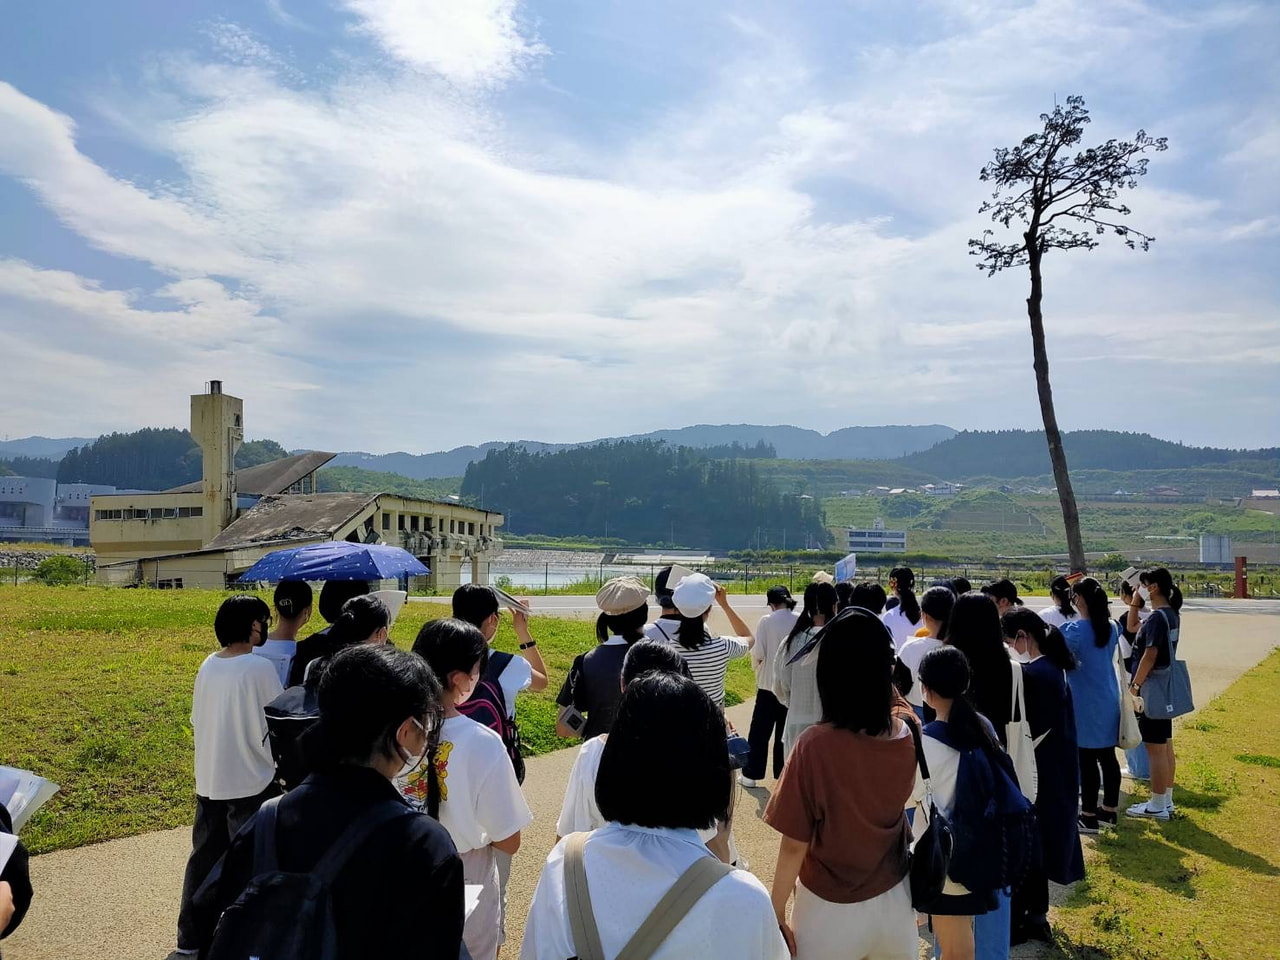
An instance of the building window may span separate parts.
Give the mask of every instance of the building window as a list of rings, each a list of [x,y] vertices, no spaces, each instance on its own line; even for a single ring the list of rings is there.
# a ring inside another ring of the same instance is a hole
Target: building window
[[[198,506],[196,507],[181,507],[177,508],[177,518],[198,518],[203,516],[203,508]]]
[[[449,529],[450,533],[454,533],[458,531],[456,531],[456,522],[454,519],[450,519],[449,524]]]
[[[390,512],[382,512],[381,528],[384,530],[390,530],[391,528]]]
[[[405,531],[405,519],[404,515],[398,515],[397,520],[397,529],[401,531]]]
[[[302,481],[302,492],[306,494],[312,493],[314,488],[313,477],[309,473]]]
[[[183,578],[177,578],[161,579],[156,581],[155,586],[158,589],[183,589]]]
[[[475,536],[475,524],[475,522],[468,523],[468,536]]]
[[[419,518],[416,514],[410,517],[410,529],[415,532],[419,530]]]

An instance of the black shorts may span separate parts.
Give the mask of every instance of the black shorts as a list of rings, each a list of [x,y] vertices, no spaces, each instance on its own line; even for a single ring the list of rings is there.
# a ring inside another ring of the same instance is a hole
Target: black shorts
[[[1153,719],[1141,714],[1138,717],[1138,725],[1143,743],[1152,744],[1165,744],[1172,738],[1172,719]]]

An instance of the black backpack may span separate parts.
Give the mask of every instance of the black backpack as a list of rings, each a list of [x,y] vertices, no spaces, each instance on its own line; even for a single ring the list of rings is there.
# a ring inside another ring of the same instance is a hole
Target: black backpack
[[[300,737],[319,721],[319,713],[316,692],[300,685],[286,689],[264,708],[269,744],[276,767],[275,780],[287,791],[300,784],[310,771],[300,748]]]
[[[497,732],[502,738],[519,784],[523,784],[526,773],[525,763],[522,755],[519,731],[514,719],[508,714],[505,698],[499,679],[514,655],[502,652],[492,652],[484,674],[466,702],[456,705],[459,712]]]
[[[332,910],[331,887],[351,855],[365,843],[374,830],[392,820],[416,813],[410,806],[393,800],[374,808],[349,825],[309,873],[293,873],[280,870],[277,861],[276,825],[279,796],[262,804],[254,822],[254,850],[253,879],[235,902],[222,913],[204,960],[336,960],[340,958]]]

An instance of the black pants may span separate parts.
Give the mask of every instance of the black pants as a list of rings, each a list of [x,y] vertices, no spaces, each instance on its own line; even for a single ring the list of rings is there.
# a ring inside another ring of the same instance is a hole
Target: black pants
[[[1011,900],[1011,924],[1014,930],[1029,923],[1038,923],[1046,918],[1049,906],[1048,881],[1039,856],[1027,873],[1022,883],[1013,893]]]
[[[770,690],[758,689],[748,736],[750,751],[748,763],[742,774],[749,779],[759,780],[765,777],[770,738],[773,737],[773,774],[775,778],[780,775],[784,764],[783,734],[787,710]]]
[[[192,835],[192,851],[185,871],[178,923],[178,949],[195,950],[199,945],[199,923],[192,903],[195,894],[214,866],[229,848],[231,840],[256,813],[263,802],[277,795],[281,790],[273,783],[260,794],[252,797],[226,800],[213,800],[196,795],[196,811]]]
[[[1098,807],[1098,795],[1100,786],[1103,792],[1102,805],[1114,810],[1118,806],[1121,781],[1121,773],[1114,746],[1107,748],[1079,748],[1079,757],[1082,812],[1086,814],[1096,814]]]

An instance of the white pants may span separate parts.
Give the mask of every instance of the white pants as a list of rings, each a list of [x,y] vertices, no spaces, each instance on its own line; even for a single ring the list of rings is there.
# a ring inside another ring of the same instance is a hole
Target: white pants
[[[795,935],[797,948],[796,960],[917,960],[919,948],[915,915],[912,909],[908,878],[896,886],[871,900],[848,904],[830,903],[811,892],[802,883],[797,883],[795,904],[791,924]]]
[[[497,857],[497,851],[490,845],[460,854],[465,884],[478,885],[483,887],[477,907],[464,922],[463,939],[472,960],[495,960],[501,940],[502,906]]]

